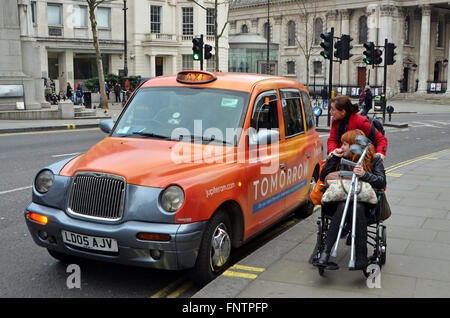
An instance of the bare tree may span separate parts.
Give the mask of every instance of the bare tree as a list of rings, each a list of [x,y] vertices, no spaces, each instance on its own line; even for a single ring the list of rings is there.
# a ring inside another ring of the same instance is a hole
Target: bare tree
[[[225,30],[228,24],[229,10],[230,0],[225,0],[221,1],[217,0],[214,0],[214,27],[215,49],[214,53],[215,65],[215,71],[219,71],[219,39],[222,37]],[[222,27],[222,28],[219,34],[218,31],[218,10],[221,5],[227,6],[228,4],[227,16],[226,21]],[[206,11],[209,9],[200,4],[195,0],[190,0],[199,6]]]
[[[300,33],[304,35],[304,40],[301,40],[299,36],[296,33],[296,42],[297,42],[301,52],[305,58],[306,64],[306,85],[309,86],[310,74],[310,63],[311,57],[317,53],[321,49],[315,48],[315,22],[318,15],[317,12],[317,2],[309,0],[296,0],[295,2],[300,13],[300,19],[303,29]]]
[[[86,0],[88,4],[89,12],[89,17],[91,24],[91,28],[93,36],[93,42],[95,50],[98,73],[100,93],[101,94],[102,102],[101,109],[108,109],[108,102],[107,98],[106,93],[104,74],[102,58],[99,46],[98,34],[97,29],[97,24],[95,12],[96,9],[100,4],[113,1],[114,0]]]

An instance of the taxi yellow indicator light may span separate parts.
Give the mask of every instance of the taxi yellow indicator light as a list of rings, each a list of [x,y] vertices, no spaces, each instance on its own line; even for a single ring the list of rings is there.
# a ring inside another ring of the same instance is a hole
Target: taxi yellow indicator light
[[[138,233],[137,236],[138,239],[148,241],[158,241],[167,242],[171,240],[171,236],[168,234],[150,233]]]
[[[216,80],[217,78],[215,75],[209,72],[203,71],[182,71],[177,74],[177,81],[181,83],[190,84],[203,84],[212,82]]]
[[[32,220],[41,224],[46,225],[48,222],[48,218],[45,216],[35,213],[29,212],[28,214],[27,212],[27,217]]]

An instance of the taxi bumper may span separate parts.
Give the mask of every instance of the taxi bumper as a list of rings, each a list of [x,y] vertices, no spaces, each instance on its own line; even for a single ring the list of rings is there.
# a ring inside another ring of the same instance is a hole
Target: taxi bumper
[[[153,223],[138,221],[128,221],[118,224],[106,224],[76,219],[69,216],[61,210],[37,204],[32,202],[25,210],[25,217],[28,228],[35,243],[50,250],[74,256],[90,259],[137,266],[170,270],[180,270],[194,267],[203,232],[207,221],[198,222],[187,224],[175,224]],[[108,252],[89,250],[65,243],[62,236],[62,230],[84,235],[116,239],[118,246],[118,252]],[[137,238],[137,233],[148,233],[169,234],[171,238],[168,242],[144,241]],[[28,212],[33,212],[47,217],[48,222],[44,225],[27,218]],[[151,257],[159,254],[159,259]],[[42,235],[42,231],[46,231],[46,235]],[[159,251],[156,255],[153,251]]]

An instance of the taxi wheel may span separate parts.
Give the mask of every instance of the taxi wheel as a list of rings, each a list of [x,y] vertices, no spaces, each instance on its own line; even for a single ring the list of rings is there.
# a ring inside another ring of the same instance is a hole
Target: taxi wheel
[[[195,266],[191,274],[192,278],[196,284],[203,285],[209,282],[218,276],[227,268],[230,261],[231,245],[232,240],[231,223],[227,214],[222,211],[217,213],[212,217],[205,230]]]

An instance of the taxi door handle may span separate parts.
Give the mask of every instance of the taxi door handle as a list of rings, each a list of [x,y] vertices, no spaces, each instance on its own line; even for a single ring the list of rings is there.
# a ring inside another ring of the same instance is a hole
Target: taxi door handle
[[[286,167],[286,163],[281,163],[280,165],[280,169],[284,169]]]

